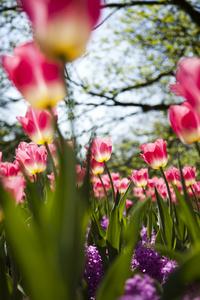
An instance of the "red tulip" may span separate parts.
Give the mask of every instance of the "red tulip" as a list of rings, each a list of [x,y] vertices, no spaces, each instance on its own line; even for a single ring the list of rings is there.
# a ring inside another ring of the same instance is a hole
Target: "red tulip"
[[[186,101],[181,105],[171,105],[169,111],[169,119],[172,127],[174,131],[179,138],[183,143],[190,144],[200,140],[200,117],[197,113],[187,101]]]
[[[164,142],[162,138],[160,138],[156,140],[155,143],[148,143],[144,145],[141,145],[139,146],[141,150],[142,150],[144,154],[141,154],[142,157],[146,163],[154,169],[159,169],[160,167],[164,167],[167,163],[168,160],[166,148],[166,141]]]
[[[35,37],[43,52],[49,56],[60,57],[68,61],[72,61],[83,54],[92,29],[99,17],[100,13],[100,0],[47,0],[21,0],[21,3],[24,10],[28,15],[33,25],[35,33]]]
[[[47,160],[47,155],[45,146],[43,145],[39,147],[34,143],[32,141],[31,143],[21,142],[16,150],[16,159],[18,162],[21,168],[29,175],[34,175],[37,173],[43,172],[46,168]]]
[[[17,117],[17,120],[21,123],[23,128],[29,137],[33,142],[37,144],[52,143],[54,136],[55,131],[54,126],[54,121],[52,116],[49,110],[42,110],[34,109],[33,107],[29,107],[26,113],[25,117]],[[53,112],[56,119],[57,117],[57,112],[55,106]]]
[[[46,58],[44,54],[39,50],[34,42],[32,42],[19,46],[14,49],[13,56],[5,55],[2,56],[2,64],[8,74],[10,79],[16,87],[26,100],[30,102],[33,107],[43,109],[49,107],[55,106],[57,102],[64,99],[66,94],[65,86],[64,81],[64,67],[60,61],[52,61]]]
[[[147,185],[148,177],[148,168],[141,168],[141,169],[137,171],[138,170],[132,170],[132,176],[129,175],[129,177],[137,187],[143,187]]]
[[[179,61],[179,68],[176,73],[177,84],[169,86],[172,91],[182,96],[200,113],[200,59],[198,58],[185,58]]]

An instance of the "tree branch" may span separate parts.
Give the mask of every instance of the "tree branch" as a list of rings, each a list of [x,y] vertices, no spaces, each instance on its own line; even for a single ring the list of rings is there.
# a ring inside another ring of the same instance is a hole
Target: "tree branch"
[[[139,5],[162,5],[171,4],[171,2],[169,1],[164,0],[162,1],[134,1],[127,3],[112,3],[101,5],[101,8],[106,8],[111,7],[109,8],[118,7],[118,8],[134,6]]]
[[[19,10],[19,7],[17,6],[13,6],[11,7],[4,7],[0,8],[0,13],[8,11],[12,11],[15,10],[15,11]]]
[[[190,5],[187,1],[183,0],[173,0],[173,2],[176,6],[177,5],[187,13],[191,18],[193,22],[195,22],[200,28],[200,12],[196,11],[191,4]]]

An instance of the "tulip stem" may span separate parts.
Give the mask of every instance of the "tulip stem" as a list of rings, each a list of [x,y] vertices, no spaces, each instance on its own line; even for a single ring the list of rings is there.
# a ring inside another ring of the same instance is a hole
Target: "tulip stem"
[[[165,175],[162,167],[158,168],[160,169],[161,173],[167,187],[168,194],[169,198],[169,209],[170,215],[172,219],[173,222],[172,204],[172,199],[170,190],[168,182]]]
[[[107,204],[107,213],[109,219],[110,214],[109,201],[106,189],[105,188],[104,184],[101,178],[100,174],[98,174],[98,178],[99,178],[103,187],[106,200]]]
[[[200,159],[200,148],[198,142],[196,142],[194,143],[199,156]]]
[[[109,170],[106,162],[104,160],[104,165],[108,174],[110,181],[112,190],[112,194],[113,202],[115,202],[115,195],[113,181]]]
[[[45,142],[45,146],[49,157],[50,161],[53,171],[55,179],[55,183],[57,180],[57,173],[53,158],[51,154],[50,150],[48,146],[48,144],[49,143]]]

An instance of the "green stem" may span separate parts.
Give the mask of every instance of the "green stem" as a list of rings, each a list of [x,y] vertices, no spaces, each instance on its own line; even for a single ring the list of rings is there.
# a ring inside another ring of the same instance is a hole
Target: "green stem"
[[[145,186],[142,186],[143,192],[146,197],[147,197],[145,188],[143,187]]]
[[[104,160],[104,165],[108,174],[110,180],[112,192],[112,197],[114,203],[115,201],[115,195],[113,181],[109,170],[106,162]]]
[[[49,157],[50,161],[53,171],[55,179],[56,182],[57,180],[57,172],[54,161],[49,148],[48,145],[47,141],[46,143],[45,141],[45,146]]]
[[[169,198],[169,209],[170,215],[172,219],[173,222],[173,218],[172,205],[172,199],[170,190],[169,185],[168,183],[162,167],[160,167],[160,170],[163,178],[167,187],[168,194]]]
[[[197,210],[199,213],[199,205],[198,200],[194,191],[192,187],[192,185],[190,185],[190,187],[194,196],[195,201],[197,206]]]
[[[199,156],[200,159],[200,148],[198,142],[196,142],[194,143]]]
[[[99,178],[103,187],[106,200],[107,206],[107,213],[109,219],[110,214],[109,201],[108,197],[107,192],[104,185],[102,180],[100,174],[98,174],[98,178]]]

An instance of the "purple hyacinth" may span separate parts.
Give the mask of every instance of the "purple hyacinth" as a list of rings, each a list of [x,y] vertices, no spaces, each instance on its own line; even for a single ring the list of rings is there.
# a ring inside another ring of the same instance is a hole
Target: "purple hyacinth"
[[[154,286],[154,282],[147,274],[143,277],[137,274],[132,278],[130,278],[126,281],[125,286],[125,295],[119,298],[118,300],[159,300],[160,298],[157,294],[156,288]]]
[[[89,293],[91,297],[92,300],[94,296],[96,291],[102,279],[103,271],[102,261],[97,249],[95,246],[88,246],[90,247],[86,247],[86,263],[83,275],[83,279],[86,281],[88,288]]]
[[[178,267],[178,265],[176,261],[171,260],[167,262],[163,267],[161,271],[161,272],[163,276],[162,284],[164,284],[168,278],[171,273]]]
[[[105,216],[103,216],[101,222],[100,220],[100,225],[105,229],[103,230],[107,230],[107,228],[109,223],[109,219]]]
[[[147,274],[151,277],[159,281],[160,282],[162,282],[163,278],[162,269],[166,264],[167,262],[167,258],[163,257],[163,258],[160,257],[157,251],[156,251],[148,245],[143,245],[141,241],[139,241],[134,252],[134,253],[131,265],[131,269],[133,270],[138,267],[138,270],[140,273]]]

